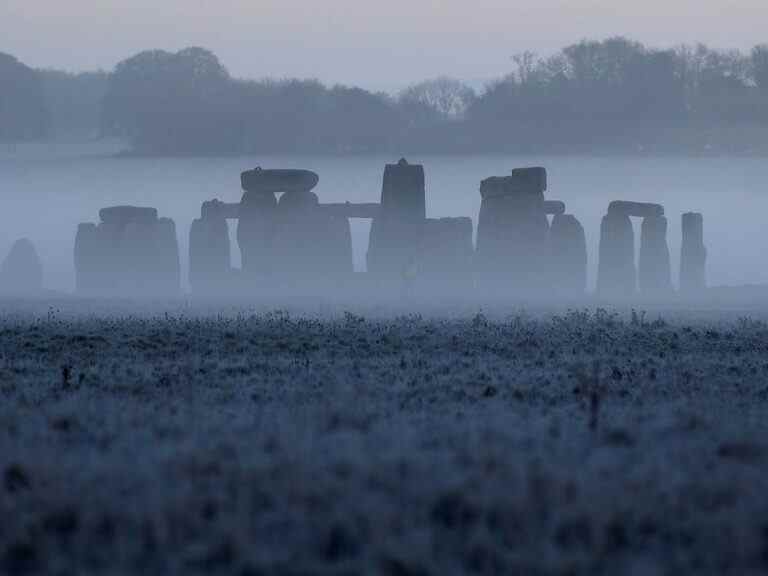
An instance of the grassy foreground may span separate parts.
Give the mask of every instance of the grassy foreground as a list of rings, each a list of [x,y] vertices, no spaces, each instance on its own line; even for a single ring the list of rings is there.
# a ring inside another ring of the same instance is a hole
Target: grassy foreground
[[[768,568],[768,325],[752,320],[656,319],[597,311],[551,315],[375,318],[341,313],[320,318],[277,313],[211,315],[77,316],[5,314],[0,323],[0,574],[210,573],[287,574],[758,574]]]

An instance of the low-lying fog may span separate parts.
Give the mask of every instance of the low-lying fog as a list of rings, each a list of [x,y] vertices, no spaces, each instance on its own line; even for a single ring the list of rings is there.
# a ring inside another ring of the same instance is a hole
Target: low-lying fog
[[[689,158],[463,157],[411,157],[407,160],[426,166],[428,217],[452,216],[471,216],[476,225],[480,202],[479,183],[484,177],[507,174],[515,166],[544,165],[550,174],[547,198],[565,201],[568,211],[579,218],[585,229],[589,254],[589,285],[594,287],[600,220],[611,199],[627,199],[663,203],[669,223],[669,238],[674,282],[677,278],[680,243],[680,213],[700,210],[704,215],[705,242],[708,249],[708,280],[710,285],[768,283],[768,263],[763,255],[768,251],[768,195],[764,194],[768,176],[768,164],[762,158]],[[316,190],[322,202],[378,202],[384,165],[398,159],[390,157],[272,157],[221,159],[137,159],[49,154],[45,156],[0,152],[0,257],[4,257],[14,240],[26,236],[34,242],[43,261],[45,287],[69,292],[74,287],[73,242],[78,222],[97,222],[100,207],[123,204],[157,207],[160,215],[174,218],[180,245],[184,283],[187,287],[188,234],[192,219],[199,216],[202,201],[216,197],[226,201],[240,200],[239,173],[254,166],[304,168],[318,172],[321,180]],[[357,220],[352,223],[355,269],[364,271],[369,222]],[[239,254],[233,241],[233,260],[239,266]],[[639,235],[639,222],[635,222],[635,232]]]

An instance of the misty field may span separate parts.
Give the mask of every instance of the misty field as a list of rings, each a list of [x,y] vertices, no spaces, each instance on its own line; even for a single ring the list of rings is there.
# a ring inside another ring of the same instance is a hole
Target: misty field
[[[540,314],[458,314],[453,317],[346,313],[250,312],[67,313],[51,310],[2,313],[0,332],[0,574],[210,573],[269,574],[733,574],[765,573],[768,566],[768,324],[731,315],[694,317],[595,310]]]

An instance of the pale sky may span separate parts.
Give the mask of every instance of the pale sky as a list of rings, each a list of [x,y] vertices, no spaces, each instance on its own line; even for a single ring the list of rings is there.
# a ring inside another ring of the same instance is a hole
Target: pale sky
[[[120,60],[148,47],[174,50],[196,44],[213,50],[233,75],[241,77],[315,77],[327,83],[357,84],[368,88],[392,90],[424,78],[445,74],[475,82],[495,78],[511,71],[511,55],[529,49],[546,55],[579,39],[624,35],[660,48],[701,41],[718,48],[745,48],[768,41],[768,0],[389,0],[385,2],[353,0],[0,0],[0,51],[9,52],[33,67],[53,67],[71,70],[110,69]]]

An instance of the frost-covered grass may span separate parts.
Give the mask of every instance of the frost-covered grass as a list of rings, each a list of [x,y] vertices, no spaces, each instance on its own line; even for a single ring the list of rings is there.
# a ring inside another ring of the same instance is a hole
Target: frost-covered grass
[[[768,324],[728,317],[617,315],[600,310],[528,315],[513,312],[455,317],[338,313],[308,314],[178,310],[154,314],[64,313],[53,309],[3,314],[0,333],[0,573],[102,574],[106,573],[365,574],[759,574],[768,568]]]

